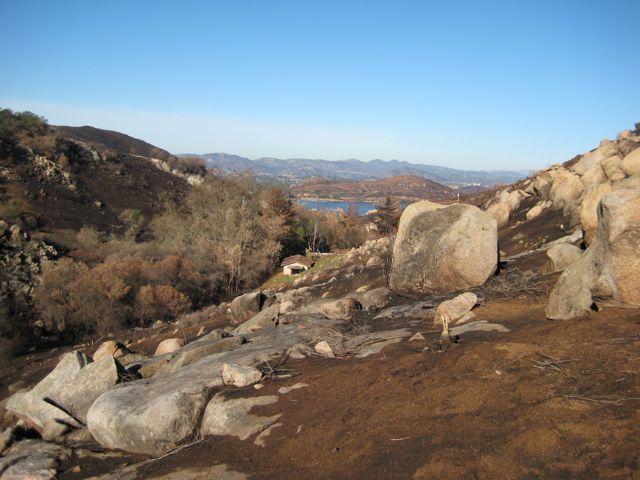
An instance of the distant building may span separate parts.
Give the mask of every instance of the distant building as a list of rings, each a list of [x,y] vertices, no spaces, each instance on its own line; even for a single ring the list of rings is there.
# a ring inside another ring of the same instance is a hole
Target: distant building
[[[285,258],[280,265],[283,267],[283,273],[286,275],[295,275],[299,274],[313,266],[314,263],[312,259],[301,255],[296,255]]]

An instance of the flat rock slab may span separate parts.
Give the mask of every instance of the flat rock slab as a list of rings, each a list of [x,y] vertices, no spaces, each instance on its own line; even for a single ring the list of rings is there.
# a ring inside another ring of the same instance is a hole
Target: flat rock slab
[[[248,414],[254,406],[260,406],[272,404],[278,401],[278,397],[273,395],[268,396],[244,398],[227,400],[223,395],[218,395],[211,400],[207,406],[203,419],[201,430],[201,435],[229,435],[237,437],[241,440],[245,440],[251,436],[264,430],[278,420],[282,414],[266,417]]]
[[[288,325],[281,325],[277,328],[246,335],[248,342],[232,350],[209,355],[189,365],[182,367],[167,375],[161,375],[120,385],[103,394],[94,402],[87,416],[87,425],[93,437],[104,447],[152,455],[160,455],[169,451],[192,438],[200,428],[202,416],[215,388],[223,385],[222,372],[224,363],[235,363],[241,365],[254,366],[264,361],[278,357],[310,336],[317,327],[332,327],[337,322],[326,319],[315,319]]]
[[[25,480],[29,479],[46,480],[56,478],[56,470],[61,462],[69,458],[70,454],[70,450],[61,446],[51,443],[34,440],[26,440],[16,444],[10,449],[6,453],[0,460],[0,479],[5,480]]]
[[[454,327],[449,330],[449,334],[453,336],[476,331],[486,331],[509,332],[509,329],[500,324],[494,323],[490,323],[481,319],[480,321],[471,322],[466,324]]]

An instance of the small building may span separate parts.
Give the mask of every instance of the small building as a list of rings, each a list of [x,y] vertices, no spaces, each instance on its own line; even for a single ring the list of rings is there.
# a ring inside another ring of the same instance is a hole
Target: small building
[[[295,275],[299,274],[313,266],[314,263],[312,259],[302,255],[295,255],[293,256],[287,257],[282,261],[281,265],[283,268],[283,273],[286,275]]]

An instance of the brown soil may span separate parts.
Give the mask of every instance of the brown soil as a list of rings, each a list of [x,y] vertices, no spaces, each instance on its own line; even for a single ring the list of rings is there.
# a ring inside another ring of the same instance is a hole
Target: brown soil
[[[469,333],[443,351],[437,350],[437,335],[427,335],[426,342],[404,342],[387,348],[383,353],[364,359],[334,359],[314,358],[288,361],[286,366],[296,371],[296,378],[266,382],[263,390],[246,389],[242,396],[276,394],[279,387],[305,381],[310,386],[281,396],[276,404],[255,409],[256,414],[272,415],[282,413],[281,426],[273,429],[264,448],[229,437],[208,438],[165,458],[146,463],[140,470],[140,479],[183,469],[224,463],[254,479],[312,478],[317,479],[458,479],[462,478],[509,479],[560,478],[640,478],[638,422],[640,418],[640,315],[634,310],[611,309],[574,321],[551,322],[544,319],[544,304],[509,303],[488,304],[476,310],[479,318],[503,324],[512,330],[507,333]],[[73,459],[60,479],[85,478],[88,473],[112,472],[116,465],[141,460],[126,454],[117,460]],[[428,322],[414,328],[425,333],[433,328]],[[69,471],[74,465],[81,465],[80,474]]]

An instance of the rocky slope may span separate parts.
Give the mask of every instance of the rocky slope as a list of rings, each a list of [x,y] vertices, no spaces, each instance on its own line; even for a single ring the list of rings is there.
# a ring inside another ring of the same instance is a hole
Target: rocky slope
[[[123,135],[85,127],[77,130],[66,127],[58,127],[46,136],[32,140],[30,146],[17,146],[11,155],[0,157],[0,199],[4,202],[14,201],[20,205],[21,215],[30,219],[38,229],[51,230],[71,229],[77,230],[85,226],[92,226],[106,232],[119,231],[124,226],[120,216],[125,209],[138,209],[148,220],[161,211],[166,200],[172,198],[181,198],[191,185],[202,181],[199,177],[176,172],[164,159],[147,157],[143,155],[159,154],[164,158],[166,153],[141,141]],[[86,143],[75,138],[98,139],[97,143]],[[78,134],[88,131],[91,135]]]
[[[35,352],[6,370],[2,386],[6,410],[1,437],[0,479],[32,474],[42,478],[153,478],[157,479],[218,478],[414,478],[633,478],[638,475],[637,407],[640,396],[637,308],[633,294],[637,293],[640,200],[633,167],[640,142],[639,132],[628,132],[567,164],[553,167],[497,193],[483,211],[474,206],[415,203],[403,212],[397,236],[378,239],[327,259],[292,282],[239,296],[229,304],[217,305],[153,329],[125,332],[101,345],[79,345],[56,352]],[[549,323],[556,296],[568,307],[585,298],[606,310],[577,309],[578,318]],[[591,235],[581,213],[589,193],[603,185],[612,187],[596,204],[596,229]],[[619,170],[609,176],[603,168],[620,155]],[[23,440],[25,432],[46,441]]]

